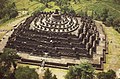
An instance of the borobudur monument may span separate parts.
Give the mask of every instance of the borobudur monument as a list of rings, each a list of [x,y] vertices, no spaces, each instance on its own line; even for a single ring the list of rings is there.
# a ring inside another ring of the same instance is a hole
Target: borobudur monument
[[[19,53],[20,54],[27,54],[27,57],[25,57],[21,58],[21,63],[28,63],[29,61],[29,64],[42,63],[43,60],[42,59],[43,57],[46,61],[45,62],[45,66],[51,67],[55,67],[60,68],[67,69],[69,66],[79,64],[82,62],[86,61],[90,63],[97,69],[101,69],[103,68],[102,65],[105,61],[106,45],[106,38],[104,33],[102,29],[99,28],[96,24],[94,20],[87,16],[80,16],[67,13],[62,13],[57,10],[54,12],[39,12],[32,15],[22,22],[14,27],[13,32],[9,38],[5,47],[8,48],[16,49]]]

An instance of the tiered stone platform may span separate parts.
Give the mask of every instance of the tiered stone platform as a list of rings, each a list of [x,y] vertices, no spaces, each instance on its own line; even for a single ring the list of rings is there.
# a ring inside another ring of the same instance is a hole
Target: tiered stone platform
[[[13,34],[10,36],[8,41],[5,47],[15,49],[21,53],[19,54],[27,53],[27,57],[22,56],[26,61],[31,60],[35,60],[37,59],[33,57],[39,57],[38,60],[36,60],[41,62],[41,60],[39,58],[43,57],[47,54],[46,62],[49,61],[49,66],[51,62],[52,63],[65,64],[70,63],[71,66],[72,65],[79,64],[81,59],[82,59],[91,63],[95,66],[99,68],[101,68],[101,62],[104,61],[104,55],[100,56],[94,56],[97,55],[97,50],[99,50],[102,55],[103,53],[103,48],[105,51],[105,47],[101,48],[100,50],[98,49],[101,43],[101,41],[106,41],[104,40],[100,40],[101,33],[100,35],[98,28],[95,23],[90,17],[72,16],[68,14],[60,14],[62,13],[55,11],[57,12],[41,12],[37,13],[30,17],[25,20],[26,21],[22,23],[15,27]],[[62,62],[63,58],[64,60],[65,63]],[[76,60],[72,62],[71,61],[71,60]],[[69,65],[66,65],[67,68]],[[53,64],[56,65],[57,67],[57,64]],[[102,37],[105,38],[105,36]],[[106,44],[104,43],[103,43],[104,45]],[[70,58],[70,62],[69,60]],[[55,63],[54,61],[55,59]]]

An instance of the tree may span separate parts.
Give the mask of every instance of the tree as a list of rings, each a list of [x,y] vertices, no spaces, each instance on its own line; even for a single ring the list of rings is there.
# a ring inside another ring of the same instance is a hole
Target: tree
[[[114,26],[119,27],[120,27],[120,17],[119,17],[115,19],[114,18],[113,24]]]
[[[114,18],[113,24],[114,28],[120,33],[120,17],[119,17],[115,19]]]
[[[53,79],[57,79],[56,75],[55,75],[51,78]]]
[[[76,78],[80,79],[82,76],[82,70],[80,66],[78,65],[76,66],[75,67],[74,72],[76,76]]]
[[[113,0],[115,3],[120,4],[120,0]]]
[[[84,16],[84,13],[81,9],[78,13],[80,16]]]
[[[41,3],[45,4],[45,5],[48,9],[49,4],[48,6],[48,2],[52,1],[50,0],[40,0]]]
[[[75,67],[73,66],[72,65],[69,69],[68,73],[65,75],[65,79],[74,79],[76,76],[75,72],[73,71],[75,71]]]
[[[39,79],[39,76],[35,70],[36,69],[29,68],[28,66],[26,67],[18,67],[15,72],[15,78],[18,79]]]
[[[5,48],[3,52],[0,56],[0,75],[1,77],[5,77],[5,76],[9,77],[11,73],[10,68],[13,66],[15,70],[17,65],[15,62],[15,59],[19,57],[20,56],[18,56],[16,51],[12,49],[6,48],[6,50]]]
[[[113,70],[109,70],[106,72],[101,72],[97,73],[97,78],[100,79],[115,79],[116,78],[116,74]]]
[[[5,48],[3,52],[0,56],[0,62],[4,62],[4,66],[8,67],[9,69],[12,65],[15,69],[16,67],[15,59],[19,58],[18,54],[17,56],[17,51],[12,49],[6,48]]]
[[[105,79],[106,75],[105,76],[105,72],[101,72],[97,73],[97,78],[100,79]]]
[[[61,6],[61,11],[64,12],[68,12],[69,14],[70,10],[69,8],[66,4],[65,6]]]
[[[108,70],[106,73],[108,79],[115,79],[116,77],[116,75],[115,71],[111,70]]]
[[[83,63],[78,66],[80,66],[82,71],[81,74],[82,74],[81,78],[84,79],[92,79],[94,74],[94,69],[92,65],[88,63]]]
[[[104,23],[108,17],[109,10],[105,8],[102,10],[101,17],[101,19]]]
[[[81,63],[81,64],[74,66],[70,67],[68,73],[66,74],[65,79],[93,79],[94,71],[94,69],[91,64],[87,63]]]
[[[48,69],[50,68],[47,68],[44,73],[43,79],[57,79],[56,75],[53,75],[52,77],[52,72]]]
[[[44,74],[43,79],[52,79],[52,75],[51,71],[47,68]]]
[[[4,19],[3,20],[5,19],[6,20],[16,17],[18,14],[15,3],[11,0],[0,0],[0,19]]]
[[[77,2],[80,3],[80,0],[74,0],[75,4],[77,4]]]
[[[113,25],[113,21],[114,17],[113,16],[109,16],[106,20],[106,25],[109,26]]]

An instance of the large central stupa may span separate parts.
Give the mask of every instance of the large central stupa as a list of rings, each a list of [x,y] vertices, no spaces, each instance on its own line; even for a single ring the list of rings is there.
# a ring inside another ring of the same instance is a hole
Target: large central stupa
[[[57,11],[54,13],[46,14],[42,14],[40,15],[36,18],[35,18],[31,24],[31,28],[30,26],[31,29],[36,29],[45,31],[58,32],[72,32],[76,30],[76,28],[77,30],[79,26],[77,18],[74,17],[74,18],[71,16],[64,15],[60,14],[61,13]]]

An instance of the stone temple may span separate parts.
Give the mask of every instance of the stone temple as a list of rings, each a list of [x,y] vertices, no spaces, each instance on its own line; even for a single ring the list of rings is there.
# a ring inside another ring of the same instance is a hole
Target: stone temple
[[[84,17],[76,15],[64,13],[60,13],[60,12],[56,10],[55,12],[39,12],[29,17],[25,20],[20,23],[21,24],[16,25],[14,30],[10,37],[9,38],[7,43],[5,47],[8,48],[16,49],[19,53],[21,55],[21,59],[20,63],[25,63],[29,64],[38,65],[42,64],[42,61],[45,60],[44,66],[49,67],[53,67],[65,69],[68,69],[69,66],[82,63],[82,62],[86,62],[86,61],[90,63],[97,69],[101,69],[103,68],[103,64],[105,61],[106,41],[105,35],[91,18],[86,16]]]

